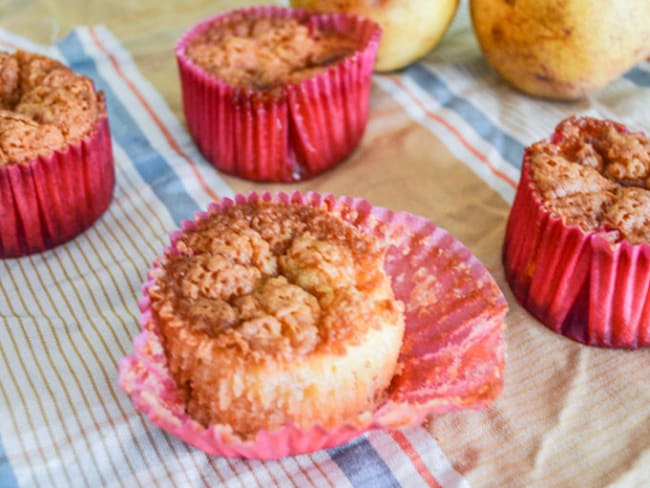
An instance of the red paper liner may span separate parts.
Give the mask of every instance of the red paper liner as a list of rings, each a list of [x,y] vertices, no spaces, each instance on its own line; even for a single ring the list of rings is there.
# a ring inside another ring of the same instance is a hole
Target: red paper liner
[[[56,151],[50,156],[37,158],[26,164],[16,164],[0,167],[0,258],[17,257],[44,251],[70,240],[91,226],[107,208],[112,198],[115,178],[109,125],[106,114],[102,113],[90,135],[80,143],[70,146],[64,151]]]
[[[215,425],[205,428],[187,415],[184,404],[169,373],[157,326],[150,309],[148,294],[151,278],[143,286],[143,298],[140,303],[142,332],[134,340],[134,354],[124,357],[120,363],[120,387],[131,396],[136,408],[149,416],[153,423],[209,454],[257,459],[272,459],[309,452],[342,444],[371,429],[394,428],[421,422],[427,415],[465,408],[481,408],[491,404],[502,390],[505,356],[505,345],[502,321],[507,310],[506,301],[493,279],[476,257],[448,233],[421,217],[374,206],[362,199],[310,193],[252,194],[210,205],[208,211],[197,215],[199,220],[232,204],[261,200],[324,208],[366,232],[370,232],[390,243],[384,270],[391,276],[395,296],[406,304],[405,335],[400,353],[398,370],[389,389],[388,400],[373,411],[363,412],[336,428],[328,429],[318,426],[302,430],[291,424],[273,431],[260,431],[254,440],[243,440],[234,435],[227,425]],[[172,234],[170,251],[184,231],[195,228],[195,221],[185,221],[181,230]]]
[[[203,155],[218,169],[229,174],[256,181],[283,182],[302,180],[312,177],[332,167],[347,157],[359,143],[367,123],[371,78],[381,33],[379,26],[370,20],[344,14],[319,14],[302,10],[277,7],[253,7],[215,16],[194,26],[178,42],[175,50],[180,74],[184,111],[189,131]],[[234,14],[242,14],[252,17],[291,17],[323,29],[346,33],[360,40],[360,50],[311,78],[296,84],[288,84],[271,95],[234,87],[209,75],[190,60],[185,54],[186,47],[192,39],[215,23],[225,21]]]
[[[546,209],[531,177],[529,163],[530,153],[526,151],[521,177],[507,226],[503,255],[506,277],[518,301],[547,327],[554,331],[579,342],[594,346],[633,349],[650,345],[650,244],[631,245],[628,241],[612,244],[605,239],[601,232],[585,232],[577,226],[569,226]]]

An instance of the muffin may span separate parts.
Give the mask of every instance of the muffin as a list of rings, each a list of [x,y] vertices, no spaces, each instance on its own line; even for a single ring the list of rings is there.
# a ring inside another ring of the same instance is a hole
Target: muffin
[[[518,301],[550,329],[586,344],[607,347],[635,348],[650,345],[650,141],[643,133],[632,133],[622,125],[612,121],[573,116],[561,122],[551,137],[527,148],[523,159],[522,175],[508,223],[504,248],[504,260],[506,275]]]
[[[0,51],[0,214],[3,224],[0,228],[0,257],[14,257],[43,251],[71,239],[87,228],[104,212],[111,200],[114,183],[114,172],[109,130],[103,94],[95,92],[91,79],[75,73],[57,61],[40,55],[18,51],[12,54]]]
[[[240,196],[215,203],[171,236],[171,245],[150,270],[140,305],[142,330],[134,341],[134,352],[120,360],[120,386],[153,423],[211,455],[257,459],[276,459],[340,445],[371,429],[400,427],[422,422],[428,415],[464,408],[488,407],[502,391],[505,354],[503,319],[508,307],[502,293],[483,265],[451,235],[422,217],[373,206],[363,199],[299,192]]]
[[[395,299],[383,266],[385,250],[378,240],[324,210],[311,207],[264,202],[246,202],[210,214],[176,241],[172,249],[159,261],[148,291],[154,320],[159,327],[171,373],[186,402],[189,415],[204,425],[227,424],[242,438],[254,436],[260,429],[271,430],[291,422],[304,429],[317,424],[328,428],[373,408],[381,401],[394,373],[404,330],[402,304]]]
[[[380,35],[380,28],[371,21],[342,14],[319,14],[276,7],[256,7],[226,13],[200,23],[183,36],[176,46],[185,115],[189,130],[202,153],[219,170],[248,179],[262,181],[297,181],[316,175],[345,159],[359,143],[366,126],[371,78]]]

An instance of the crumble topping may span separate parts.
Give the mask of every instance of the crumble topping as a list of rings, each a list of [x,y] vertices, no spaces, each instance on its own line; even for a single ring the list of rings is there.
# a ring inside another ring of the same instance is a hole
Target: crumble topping
[[[297,205],[261,203],[236,204],[212,214],[176,242],[175,249],[162,260],[152,288],[152,309],[166,310],[193,334],[210,339],[215,347],[237,348],[245,354],[289,357],[309,353],[320,347],[336,349],[338,342],[353,342],[367,329],[380,324],[381,319],[396,323],[401,312],[401,305],[394,300],[389,278],[383,271],[385,249],[376,238],[364,234],[353,226],[323,210]]]
[[[28,162],[36,157],[49,155],[56,150],[64,150],[68,145],[80,143],[92,130],[103,102],[102,98],[96,94],[90,79],[75,73],[59,62],[41,55],[20,51],[13,54],[0,51],[0,166]]]
[[[258,17],[252,18],[241,15],[235,15],[223,22],[217,22],[195,37],[187,47],[186,54],[196,65],[202,68],[208,73],[232,85],[263,91],[272,89],[287,83],[297,83],[322,71],[327,67],[354,53],[358,46],[353,39],[336,32],[330,32],[302,24],[296,19],[284,17]]]
[[[532,145],[529,151],[531,175],[547,208],[562,218],[567,225],[577,225],[587,232],[596,231],[615,232],[614,239],[626,239],[632,243],[650,242],[650,140],[642,133],[630,133],[622,126],[614,122],[585,117],[571,117],[560,123],[550,141],[542,141]]]
[[[635,243],[646,242],[650,243],[650,191],[638,188],[629,187],[616,189],[616,199],[611,205],[607,207],[604,213],[602,223],[609,228],[618,229],[630,242]]]

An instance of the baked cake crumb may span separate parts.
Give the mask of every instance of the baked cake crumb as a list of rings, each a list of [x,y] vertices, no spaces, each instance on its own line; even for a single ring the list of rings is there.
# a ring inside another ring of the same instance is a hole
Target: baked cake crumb
[[[78,144],[93,130],[103,103],[102,97],[95,92],[92,82],[87,77],[77,74],[59,62],[44,56],[21,51],[11,54],[0,51],[0,166],[18,163],[26,163],[39,156],[48,156],[54,151],[63,150],[70,145]]]
[[[197,222],[195,230],[187,231],[159,263],[149,290],[152,309],[159,325],[170,371],[185,398],[189,414],[203,424],[224,423],[232,426],[235,432],[246,437],[263,428],[275,428],[289,420],[301,425],[329,425],[371,408],[382,398],[394,372],[404,330],[403,305],[395,299],[383,265],[386,249],[380,241],[326,211],[307,206],[258,202],[229,206]]]
[[[216,22],[203,32],[197,35],[187,47],[186,53],[193,63],[217,78],[234,86],[264,91],[289,83],[296,83],[311,77],[344,58],[351,55],[358,48],[357,43],[352,38],[340,33],[323,30],[313,26],[308,26],[293,18],[283,17],[249,17],[243,14],[236,14],[224,22]]]
[[[634,244],[650,241],[650,165],[650,141],[644,134],[625,132],[619,124],[587,117],[572,117],[560,123],[552,139],[534,144],[529,151],[531,175],[545,206],[569,225],[576,225],[586,232],[601,231],[605,233],[618,232],[621,237]]]
[[[644,242],[650,243],[650,191],[644,189],[632,187],[618,188],[616,192],[616,197],[613,203],[608,206],[604,212],[602,222],[605,227],[613,229],[618,229],[627,240],[634,244]]]

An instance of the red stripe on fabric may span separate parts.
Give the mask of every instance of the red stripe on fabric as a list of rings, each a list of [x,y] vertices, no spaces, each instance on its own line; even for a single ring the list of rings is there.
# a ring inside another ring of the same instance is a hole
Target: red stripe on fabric
[[[439,123],[449,130],[463,145],[482,162],[487,166],[491,173],[507,183],[515,190],[518,184],[507,175],[496,168],[484,154],[470,144],[459,131],[446,120],[440,116],[430,111],[426,106],[397,76],[389,75],[388,77],[393,81],[424,111],[425,115]]]
[[[193,161],[182,150],[172,135],[148,103],[142,94],[129,78],[125,75],[121,67],[113,55],[109,53],[96,34],[92,25],[88,30],[95,44],[99,50],[106,54],[119,77],[123,80],[145,109],[158,127],[173,150],[187,162],[190,166],[194,175],[199,183],[203,191],[211,198],[216,201],[221,200],[209,187],[200,174]]]
[[[393,439],[409,458],[416,470],[430,488],[441,488],[441,486],[427,467],[411,443],[401,431],[391,431],[390,434]]]

